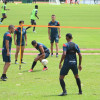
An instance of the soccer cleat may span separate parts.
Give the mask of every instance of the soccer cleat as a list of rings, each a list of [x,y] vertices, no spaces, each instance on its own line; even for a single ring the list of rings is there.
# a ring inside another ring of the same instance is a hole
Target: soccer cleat
[[[53,53],[52,52],[51,57],[53,57]]]
[[[45,68],[44,66],[43,71],[49,70],[48,69],[48,67]]]
[[[27,72],[33,72],[33,70],[31,69]]]
[[[23,64],[27,64],[25,62],[21,62]]]
[[[3,24],[1,21],[0,24]]]
[[[80,92],[77,94],[82,95],[82,91],[78,91]]]
[[[1,76],[2,81],[6,81],[7,77],[5,77]]]
[[[59,95],[57,96],[63,96],[67,95],[67,92],[64,92]]]
[[[32,31],[35,33],[36,33],[36,31]]]
[[[19,64],[16,60],[15,63],[15,64]]]

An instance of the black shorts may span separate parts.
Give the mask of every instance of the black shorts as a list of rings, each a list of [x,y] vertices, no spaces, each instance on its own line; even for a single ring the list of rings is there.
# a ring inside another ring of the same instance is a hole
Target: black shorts
[[[2,13],[2,16],[5,17],[6,15],[6,13]]]
[[[50,53],[51,52],[45,52],[45,59],[49,57]],[[43,53],[41,53],[37,55],[39,55],[39,56]]]
[[[50,42],[53,43],[54,43],[54,40],[56,44],[57,43],[59,42],[59,36],[58,35],[53,37],[51,35],[51,38]]]
[[[9,56],[7,56],[7,52],[4,50],[2,50],[2,54],[3,62],[11,62],[11,55]]]
[[[74,75],[77,75],[78,73],[77,63],[74,64],[74,63],[71,64],[70,62],[70,64],[65,62],[62,67],[61,72],[60,70],[60,75],[64,76],[68,74],[69,70],[71,69]]]
[[[31,25],[36,25],[36,21],[32,19],[31,20]]]

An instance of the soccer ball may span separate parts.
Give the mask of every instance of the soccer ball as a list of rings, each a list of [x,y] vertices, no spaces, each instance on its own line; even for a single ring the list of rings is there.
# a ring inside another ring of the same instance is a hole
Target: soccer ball
[[[48,64],[48,60],[44,59],[41,61],[41,62],[43,66],[46,66]]]

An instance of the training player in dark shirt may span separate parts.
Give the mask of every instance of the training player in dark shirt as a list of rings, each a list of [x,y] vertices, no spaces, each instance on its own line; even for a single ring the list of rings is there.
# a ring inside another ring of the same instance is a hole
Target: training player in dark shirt
[[[59,38],[61,38],[60,29],[61,28],[52,28],[48,27],[48,31],[49,39],[51,43],[51,56],[53,56],[53,45],[55,40],[56,48],[56,57],[58,57],[58,46]],[[49,22],[48,26],[60,26],[59,22],[57,21],[56,20],[56,16],[54,15],[51,16],[52,20],[52,21]],[[58,35],[58,33],[59,33],[59,34]]]
[[[33,68],[34,68],[38,60],[41,62],[43,58],[44,59],[45,59],[49,57],[50,52],[48,48],[43,44],[41,43],[37,43],[34,39],[31,44],[34,46],[32,47],[34,47],[41,53],[39,54],[38,55],[34,60],[31,68],[29,71],[29,72],[33,72]],[[49,68],[45,66],[44,65],[43,71],[47,70]]]
[[[70,69],[71,69],[75,77],[79,90],[79,94],[82,94],[81,86],[81,82],[79,77],[78,74],[78,69],[79,67],[79,70],[82,70],[82,68],[81,64],[82,58],[79,47],[78,46],[78,45],[72,42],[72,34],[68,33],[67,35],[66,33],[66,37],[67,43],[63,44],[63,52],[59,66],[59,69],[61,69],[60,74],[60,79],[59,77],[60,81],[60,84],[62,88],[63,92],[63,93],[58,96],[60,96],[67,95],[67,91],[66,91],[64,79],[65,75],[67,75]],[[77,63],[76,52],[78,54],[79,58],[79,66],[78,67],[77,69]],[[63,61],[64,60],[63,66],[61,65]]]
[[[19,64],[17,62],[18,54],[20,49],[20,45],[21,31],[21,27],[19,27],[15,29],[14,36],[14,43],[16,46],[15,60],[15,64]],[[26,29],[24,28],[22,28],[22,38],[21,51],[21,63],[25,63],[23,61],[23,55],[25,47],[25,44],[27,47],[27,40]],[[24,21],[22,20],[18,22],[20,23],[19,24],[20,26],[24,24]],[[16,37],[17,35],[17,39]]]
[[[1,79],[4,81],[6,81],[7,78],[6,73],[8,69],[9,65],[10,67],[11,57],[11,50],[12,38],[11,33],[15,33],[14,32],[15,29],[13,25],[9,25],[8,30],[9,31],[5,33],[3,37],[3,44],[2,53],[3,61],[5,62],[3,70],[3,75],[2,73]]]

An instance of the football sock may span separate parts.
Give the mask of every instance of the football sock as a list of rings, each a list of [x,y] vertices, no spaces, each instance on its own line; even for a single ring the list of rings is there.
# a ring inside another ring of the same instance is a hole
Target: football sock
[[[2,74],[2,77],[6,77],[6,74]]]
[[[77,86],[78,84],[79,92],[83,91],[81,89],[81,82],[79,78],[76,78]]]
[[[33,27],[33,31],[35,31],[35,27]]]
[[[65,83],[63,79],[60,79],[60,84],[64,93],[66,92],[65,85]]]
[[[37,62],[33,61],[32,68],[31,68],[32,70],[35,66]]]
[[[4,19],[5,18],[1,18],[1,23]]]
[[[47,68],[45,65],[44,68]]]

